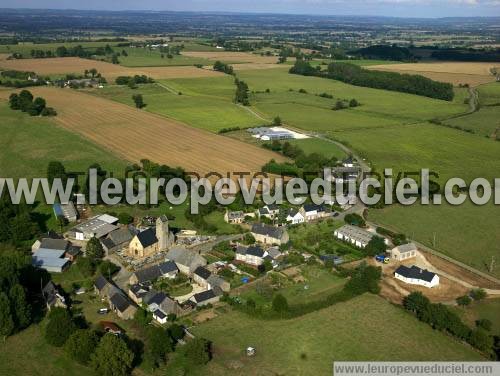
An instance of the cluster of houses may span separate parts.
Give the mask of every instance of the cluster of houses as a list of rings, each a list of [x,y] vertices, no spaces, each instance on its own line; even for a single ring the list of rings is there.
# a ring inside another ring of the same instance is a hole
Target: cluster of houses
[[[283,215],[281,216],[286,224],[297,224],[311,222],[320,219],[330,217],[332,214],[330,208],[325,205],[305,204],[298,209],[294,208],[280,208],[280,206],[276,204],[269,204],[258,209],[254,212],[232,211],[227,211],[224,218],[227,223],[234,224],[241,224],[247,219],[251,219],[256,218],[260,219],[265,218],[271,221],[280,221],[280,212],[283,211]]]
[[[35,241],[32,247],[32,265],[46,270],[50,272],[59,273],[67,269],[81,251],[80,247],[74,245],[67,240],[60,237],[54,233],[48,233],[47,236]]]

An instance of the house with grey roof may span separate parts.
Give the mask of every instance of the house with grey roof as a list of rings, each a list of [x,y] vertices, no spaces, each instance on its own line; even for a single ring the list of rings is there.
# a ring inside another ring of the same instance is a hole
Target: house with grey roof
[[[297,209],[295,208],[291,208],[287,210],[286,222],[290,224],[297,224],[304,223],[305,219],[302,213]]]
[[[68,236],[74,239],[83,241],[88,240],[95,236],[98,239],[102,238],[106,236],[110,233],[118,228],[115,224],[118,220],[114,221],[115,218],[108,215],[98,215],[87,220],[75,226],[75,227],[68,231]]]
[[[198,267],[207,265],[207,262],[205,258],[198,254],[198,252],[188,249],[180,247],[176,247],[171,249],[170,249],[166,255],[166,259],[174,262],[181,273],[191,276]]]
[[[39,268],[47,270],[49,272],[58,273],[62,272],[69,267],[71,261],[67,254],[70,249],[71,245],[68,241],[63,239],[44,238],[40,241],[37,241],[32,247],[33,252],[32,257],[32,265]]]
[[[132,285],[139,283],[151,282],[157,279],[162,278],[167,278],[171,279],[175,278],[178,272],[178,269],[176,265],[173,261],[166,261],[159,264],[154,265],[137,271],[132,274],[128,282]]]
[[[189,300],[197,306],[203,306],[208,304],[212,304],[217,302],[220,300],[220,296],[217,296],[215,292],[211,289],[193,295]]]
[[[193,275],[193,280],[198,284],[203,287],[207,287],[208,285],[208,281],[207,281],[211,274],[211,272],[204,267],[203,266],[199,266],[194,270]]]
[[[247,247],[239,245],[236,250],[235,259],[250,265],[257,266],[262,265],[268,255],[268,253],[258,245],[254,245]]]
[[[257,223],[252,226],[251,232],[254,237],[257,241],[262,243],[271,245],[273,244],[280,245],[288,243],[289,237],[286,228],[282,227],[277,227],[261,223]]]
[[[67,308],[67,304],[66,300],[64,296],[58,287],[51,281],[49,281],[42,290],[42,293],[46,303],[46,305],[49,311],[54,307],[58,307],[66,309]]]
[[[133,226],[124,226],[126,227],[121,227],[109,233],[105,238],[101,239],[101,243],[107,255],[114,252],[127,247],[137,232]]]
[[[107,301],[112,311],[113,311],[121,318],[125,320],[132,319],[137,311],[137,307],[132,303],[122,290],[121,290],[111,282],[101,275],[97,277],[94,283],[94,288],[96,293],[103,299]]]

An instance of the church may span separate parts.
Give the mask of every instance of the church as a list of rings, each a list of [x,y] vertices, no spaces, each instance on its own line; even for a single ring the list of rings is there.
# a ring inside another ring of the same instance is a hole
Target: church
[[[174,237],[173,233],[169,231],[169,226],[168,219],[164,214],[156,220],[156,228],[149,228],[137,234],[132,240],[129,245],[128,254],[131,257],[138,259],[150,256],[156,253],[165,251],[174,244]]]

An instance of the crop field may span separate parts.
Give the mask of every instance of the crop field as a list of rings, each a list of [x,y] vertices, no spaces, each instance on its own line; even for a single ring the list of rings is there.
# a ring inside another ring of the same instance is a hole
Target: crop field
[[[264,322],[241,313],[234,311],[193,328],[195,335],[207,338],[214,342],[214,357],[203,373],[244,375],[281,374],[314,374],[325,375],[332,372],[332,361],[337,360],[386,360],[390,350],[391,360],[444,360],[483,360],[480,355],[468,347],[434,330],[402,310],[390,304],[378,296],[364,295],[347,302],[290,320]],[[247,346],[256,347],[256,357],[247,357],[244,351]],[[262,335],[264,323],[266,335]]]
[[[45,177],[48,163],[52,161],[61,161],[69,171],[85,171],[91,164],[98,163],[105,169],[119,175],[123,173],[127,163],[111,154],[104,149],[73,133],[59,127],[50,119],[35,117],[10,109],[6,101],[0,100],[0,132],[2,136],[0,140],[0,177],[20,178]]]
[[[210,51],[184,51],[180,54],[193,58],[198,58],[207,59],[211,61],[216,61],[218,60],[227,63],[237,64],[238,63],[256,63],[273,64],[277,62],[278,58],[275,56],[262,56],[258,54],[243,52]]]
[[[128,67],[143,67],[166,66],[185,66],[198,64],[209,65],[211,62],[207,59],[194,57],[190,57],[185,55],[174,55],[170,58],[168,58],[166,53],[162,53],[158,50],[155,49],[151,50],[147,48],[136,48],[124,47],[126,48],[116,49],[121,52],[123,50],[127,53],[127,57],[123,55],[119,57],[120,65]]]
[[[235,88],[232,77],[226,75],[222,76],[195,79],[163,80],[155,84],[141,85],[139,89],[131,89],[125,86],[110,86],[93,91],[94,94],[133,106],[132,95],[140,92],[144,97],[147,106],[144,110],[175,119],[186,123],[194,127],[216,132],[224,128],[241,127],[241,128],[262,125],[263,121],[256,117],[246,109],[233,103],[232,99]],[[178,95],[179,91],[183,95]]]
[[[412,74],[419,74],[434,80],[451,83],[455,85],[464,84],[468,84],[472,86],[476,86],[495,81],[495,77],[490,73],[490,69],[494,67],[498,67],[500,63],[462,62],[447,62],[445,63],[414,63],[390,65],[385,64],[370,66],[369,69]]]
[[[457,89],[455,101],[449,102],[407,94],[374,89],[357,87],[336,81],[313,77],[307,77],[289,74],[287,69],[240,71],[237,76],[248,84],[252,93],[250,100],[257,110],[272,118],[278,115],[288,124],[307,130],[329,133],[355,129],[366,129],[404,124],[410,124],[441,117],[445,117],[467,112],[468,106],[463,103],[466,96],[466,89]],[[354,98],[360,103],[359,107],[333,111],[332,108],[337,100],[344,99],[348,101]],[[331,94],[333,99],[318,97],[321,93]],[[299,93],[300,89],[304,90],[308,93]],[[270,89],[270,93],[265,93],[266,89]]]
[[[179,166],[191,171],[202,172],[217,171],[225,173],[231,171],[260,171],[261,166],[273,158],[282,159],[279,155],[232,139],[216,135],[193,128],[179,122],[171,120],[115,102],[67,89],[44,88],[40,87],[32,90],[35,95],[44,97],[58,112],[55,121],[64,128],[81,135],[129,161],[137,162],[144,158],[174,167]]]
[[[111,80],[118,76],[145,75],[155,78],[204,77],[223,75],[221,73],[206,69],[202,69],[191,66],[149,67],[137,68],[128,68],[120,65],[94,60],[73,57],[57,58],[35,59],[28,59],[6,60],[4,55],[0,60],[0,69],[10,70],[33,71],[40,75],[50,75],[67,74],[71,73],[76,74],[83,74],[84,70],[94,68],[98,70],[106,79]]]

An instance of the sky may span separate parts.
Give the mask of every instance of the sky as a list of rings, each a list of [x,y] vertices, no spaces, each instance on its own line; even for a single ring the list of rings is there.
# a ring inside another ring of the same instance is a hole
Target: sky
[[[405,17],[417,17],[478,16],[500,16],[500,0],[358,0],[180,0],[87,0],[83,1],[71,0],[0,0],[0,8],[28,8],[106,10],[142,10],[171,11],[256,12],[331,15],[367,15]]]

